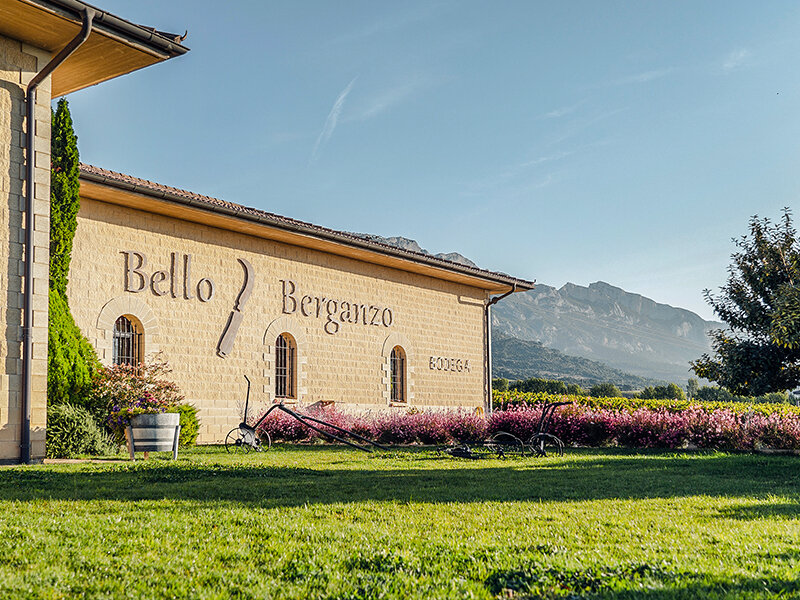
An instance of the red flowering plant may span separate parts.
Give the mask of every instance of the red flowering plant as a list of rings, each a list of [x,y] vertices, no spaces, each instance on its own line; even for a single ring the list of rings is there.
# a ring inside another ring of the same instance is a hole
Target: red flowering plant
[[[119,443],[124,439],[124,432],[133,416],[140,414],[164,413],[179,405],[184,398],[176,384],[169,379],[170,367],[159,355],[153,360],[135,366],[127,365],[115,365],[103,368],[95,380],[93,387],[94,404],[106,406],[107,423]]]

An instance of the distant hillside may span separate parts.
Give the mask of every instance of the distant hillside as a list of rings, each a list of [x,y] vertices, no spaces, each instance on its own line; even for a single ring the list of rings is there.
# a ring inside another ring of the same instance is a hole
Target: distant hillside
[[[638,390],[647,386],[662,385],[662,381],[641,377],[612,368],[602,363],[584,358],[566,355],[557,350],[545,347],[540,343],[495,334],[492,344],[492,365],[493,377],[502,377],[512,380],[534,377],[559,380],[569,383],[576,383],[586,388],[598,383],[609,382],[613,383],[623,390]]]
[[[638,294],[631,293],[603,282],[597,282],[585,287],[569,283],[558,289],[540,284],[533,290],[513,295],[494,306],[492,315],[494,331],[524,340],[537,341],[570,355],[588,358],[636,375],[672,381],[682,385],[692,375],[687,364],[709,350],[707,330],[724,327],[721,323],[706,321],[693,312],[659,303]]]

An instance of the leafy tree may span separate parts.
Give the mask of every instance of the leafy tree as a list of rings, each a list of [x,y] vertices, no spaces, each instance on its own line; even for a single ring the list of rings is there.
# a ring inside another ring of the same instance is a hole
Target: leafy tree
[[[600,383],[593,386],[590,390],[589,395],[595,397],[608,397],[610,398],[621,397],[621,392],[613,383]]]
[[[784,392],[775,392],[769,393],[759,396],[746,396],[734,395],[723,388],[715,386],[704,386],[699,388],[693,399],[703,402],[733,402],[756,403],[790,403],[792,400],[788,394]]]
[[[646,387],[636,396],[643,399],[672,399],[685,400],[685,396],[683,390],[674,383],[669,383],[668,385],[664,386]]]
[[[688,399],[693,399],[697,393],[699,389],[699,381],[695,378],[689,378],[687,384],[687,388],[686,388]]]
[[[492,381],[492,389],[494,390],[503,392],[509,390],[509,383],[508,379],[502,378],[494,378]]]
[[[701,386],[695,394],[695,399],[704,402],[726,402],[733,401],[734,397],[732,394],[723,388],[715,386]]]
[[[778,223],[754,217],[750,221],[748,234],[735,241],[738,251],[733,254],[727,283],[721,288],[719,296],[712,296],[709,290],[705,290],[705,297],[716,313],[730,329],[711,331],[713,355],[706,354],[691,363],[694,373],[717,383],[736,395],[755,396],[792,389],[800,385],[800,248],[790,211],[787,207]]]
[[[99,366],[96,354],[75,323],[67,304],[67,288],[69,268],[79,206],[79,158],[77,142],[67,101],[63,98],[58,104],[52,118],[51,169],[50,263],[49,315],[48,332],[48,403],[55,404],[69,402],[76,405],[85,405],[89,396],[93,378]]]
[[[536,393],[563,394],[567,394],[567,385],[562,381],[537,378],[530,378],[523,380],[519,380],[510,385],[511,389],[523,392]]]
[[[575,395],[580,396],[584,393],[580,385],[573,383],[567,383],[567,395]]]

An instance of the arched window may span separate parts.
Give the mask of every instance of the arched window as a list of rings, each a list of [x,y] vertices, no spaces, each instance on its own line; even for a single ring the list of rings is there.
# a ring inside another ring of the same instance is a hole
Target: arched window
[[[406,367],[405,369],[406,356],[404,350],[399,346],[394,346],[391,352],[390,359],[391,386],[390,384],[390,398],[392,402],[406,402]]]
[[[123,365],[137,366],[142,360],[142,333],[141,326],[125,316],[119,316],[114,325],[113,338],[112,361],[115,365]]]
[[[279,399],[292,399],[296,398],[296,347],[293,337],[287,333],[282,333],[277,337],[275,347],[275,397]]]

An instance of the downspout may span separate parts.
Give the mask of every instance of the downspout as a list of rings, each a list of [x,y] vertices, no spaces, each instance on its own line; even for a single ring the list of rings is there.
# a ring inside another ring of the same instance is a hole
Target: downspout
[[[27,464],[31,463],[31,371],[33,342],[32,337],[33,307],[34,221],[35,153],[36,123],[35,114],[37,89],[43,80],[48,76],[87,40],[92,30],[92,23],[95,13],[93,9],[87,7],[82,14],[82,30],[38,73],[31,79],[26,90],[26,117],[27,121],[26,146],[26,189],[24,263],[23,326],[22,331],[23,344],[22,361],[22,423],[20,461]]]
[[[484,346],[485,381],[487,414],[491,414],[493,410],[492,377],[491,338],[491,306],[517,291],[517,284],[513,282],[511,290],[501,295],[491,298],[485,303],[484,318],[484,324],[486,335],[486,342]]]

